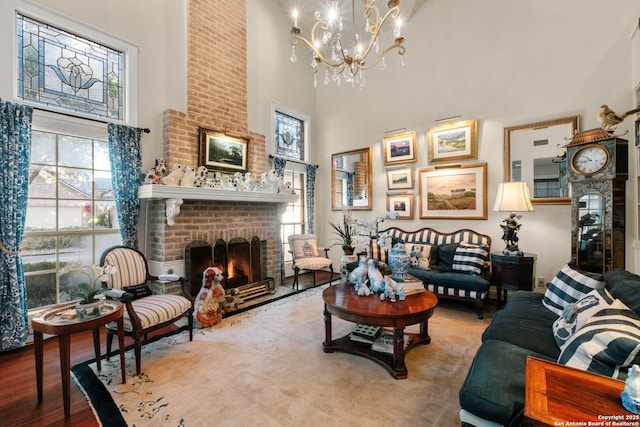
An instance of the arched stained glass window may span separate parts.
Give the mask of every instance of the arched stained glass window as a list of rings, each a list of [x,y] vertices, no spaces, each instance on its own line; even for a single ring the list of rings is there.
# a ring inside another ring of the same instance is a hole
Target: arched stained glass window
[[[18,96],[26,101],[112,119],[122,121],[124,117],[124,80],[123,75],[124,53],[119,51],[23,15],[17,14]]]

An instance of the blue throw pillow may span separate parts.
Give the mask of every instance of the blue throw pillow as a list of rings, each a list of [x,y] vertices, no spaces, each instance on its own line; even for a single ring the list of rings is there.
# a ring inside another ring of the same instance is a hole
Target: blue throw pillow
[[[554,278],[551,283],[547,283],[547,289],[544,295],[542,303],[547,308],[554,313],[560,316],[567,305],[574,303],[590,292],[594,289],[604,287],[604,281],[602,276],[581,271],[571,264],[566,264]]]
[[[472,244],[465,242],[460,242],[455,251],[452,266],[452,271],[460,271],[472,274],[481,274],[489,260],[489,254],[488,247],[485,245]]]

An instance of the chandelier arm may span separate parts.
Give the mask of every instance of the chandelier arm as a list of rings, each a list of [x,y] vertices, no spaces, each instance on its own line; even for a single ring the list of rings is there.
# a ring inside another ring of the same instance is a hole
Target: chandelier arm
[[[339,67],[345,64],[346,61],[343,59],[338,62],[333,62],[328,58],[324,56],[324,54],[315,47],[314,44],[304,37],[299,35],[293,35],[291,38],[291,45],[297,45],[299,40],[305,43],[312,51],[315,57],[317,57],[320,61],[333,68]]]
[[[397,18],[399,14],[399,7],[400,6],[396,5],[388,11],[377,26],[370,26],[369,31],[371,35],[367,48],[362,54],[358,60],[360,62],[369,55],[370,52],[373,48],[380,32],[384,26],[386,22],[390,17],[393,19]],[[405,39],[399,37],[395,39],[395,44],[391,48],[403,43]],[[375,62],[374,64],[379,62],[384,54],[390,49],[385,49]],[[371,67],[359,67],[357,68],[366,69]],[[364,5],[366,2],[366,0],[362,0]],[[377,12],[377,9],[375,6],[368,6],[375,8]],[[403,50],[401,54],[404,54],[404,47]],[[397,39],[401,39],[400,43]],[[367,13],[365,10],[365,14]]]
[[[364,63],[361,65],[354,60],[354,63],[358,69],[367,70],[373,67],[380,62],[387,53],[394,49],[398,49],[398,54],[403,55],[406,50],[404,46],[400,44],[395,44],[383,50],[376,58],[373,62],[368,64],[364,65]]]

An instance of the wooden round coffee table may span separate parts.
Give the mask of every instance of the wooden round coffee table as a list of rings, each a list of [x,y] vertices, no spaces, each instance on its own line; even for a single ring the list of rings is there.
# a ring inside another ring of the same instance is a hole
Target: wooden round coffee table
[[[324,351],[328,353],[338,351],[350,353],[364,357],[374,361],[389,371],[394,378],[403,379],[407,377],[408,373],[404,360],[405,353],[418,344],[428,344],[431,340],[428,334],[428,319],[432,316],[438,300],[433,292],[427,291],[408,295],[404,301],[389,302],[389,300],[381,301],[378,294],[367,296],[358,296],[352,285],[344,283],[324,289],[323,298],[325,305],[324,315],[325,327],[325,341],[323,345]],[[393,328],[394,344],[392,354],[372,350],[371,344],[355,341],[351,339],[349,334],[341,338],[334,340],[332,336],[331,315],[352,322],[375,326],[388,327]],[[420,334],[412,334],[404,332],[405,327],[413,324],[420,324]],[[405,335],[411,336],[411,341],[405,349],[404,339]]]

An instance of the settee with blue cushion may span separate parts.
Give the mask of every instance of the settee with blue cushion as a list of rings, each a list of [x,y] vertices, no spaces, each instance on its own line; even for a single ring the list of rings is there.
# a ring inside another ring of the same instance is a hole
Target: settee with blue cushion
[[[379,233],[386,234],[395,242],[404,242],[406,250],[412,255],[412,264],[409,268],[409,274],[423,281],[425,288],[433,292],[440,298],[448,298],[475,302],[479,318],[483,318],[483,306],[488,297],[490,282],[490,252],[491,238],[487,235],[481,234],[469,229],[463,229],[449,233],[440,232],[430,228],[423,228],[416,231],[406,231],[396,227],[391,227]],[[372,239],[370,251],[373,258],[380,262],[387,262],[389,251],[378,245],[377,239]]]
[[[529,355],[619,379],[625,379],[629,366],[640,363],[640,276],[618,269],[605,272],[603,276],[584,272],[567,263],[548,285],[544,294],[530,291],[518,291],[509,300],[503,310],[498,311],[482,336],[482,343],[475,355],[459,393],[461,409],[460,416],[462,426],[489,427],[521,425],[524,410],[526,361]]]

